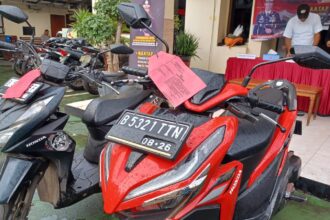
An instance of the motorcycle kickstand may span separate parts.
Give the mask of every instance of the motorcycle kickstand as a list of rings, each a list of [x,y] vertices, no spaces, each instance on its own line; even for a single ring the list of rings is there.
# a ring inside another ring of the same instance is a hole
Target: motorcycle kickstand
[[[306,202],[307,200],[308,199],[304,196],[300,195],[294,195],[294,191],[295,191],[294,185],[293,183],[289,183],[287,186],[287,189],[285,195],[285,199],[294,201],[299,202]]]

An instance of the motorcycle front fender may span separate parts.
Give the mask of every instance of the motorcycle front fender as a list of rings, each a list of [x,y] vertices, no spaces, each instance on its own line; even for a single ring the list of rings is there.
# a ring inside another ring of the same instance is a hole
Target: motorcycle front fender
[[[0,173],[0,204],[7,204],[11,201],[24,185],[29,183],[30,181],[34,179],[36,175],[38,175],[40,171],[44,170],[47,166],[47,162],[43,160],[35,158],[21,158],[13,156],[7,156],[6,161],[5,161]]]

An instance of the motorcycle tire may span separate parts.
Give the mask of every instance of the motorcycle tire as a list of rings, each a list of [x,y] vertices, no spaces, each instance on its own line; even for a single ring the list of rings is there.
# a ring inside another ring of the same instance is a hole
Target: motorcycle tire
[[[13,69],[15,73],[19,76],[22,76],[23,75],[22,70],[22,61],[18,60],[13,64]]]
[[[73,90],[77,91],[80,90],[84,90],[84,88],[83,84],[84,80],[81,78],[77,78],[77,79],[70,81],[67,82],[67,86]]]
[[[83,84],[84,90],[88,92],[93,95],[99,95],[98,86],[96,84],[87,82],[86,80],[83,80]]]
[[[30,210],[33,197],[38,184],[41,178],[40,176],[35,176],[31,183],[28,185],[23,186],[20,190],[20,192],[8,203],[10,204],[1,204],[0,207],[0,220],[5,220],[9,219],[14,220],[26,220],[28,219],[28,215]]]

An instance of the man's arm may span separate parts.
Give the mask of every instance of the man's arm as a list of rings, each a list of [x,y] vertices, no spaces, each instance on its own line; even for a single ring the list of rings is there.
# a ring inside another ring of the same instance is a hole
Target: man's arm
[[[326,46],[329,47],[330,47],[330,24],[329,26],[326,37]]]
[[[314,38],[313,45],[316,46],[319,44],[321,37],[320,32],[314,34]]]
[[[290,50],[292,46],[292,38],[294,37],[292,21],[292,17],[287,24],[284,32],[283,35],[285,39],[286,57],[291,56]]]
[[[320,33],[323,29],[323,26],[322,25],[320,16],[317,13],[315,18],[314,33],[314,38],[313,45],[316,46],[319,44],[321,36]]]
[[[287,56],[286,54],[287,57],[291,56],[290,50],[292,45],[292,39],[290,38],[285,37],[285,44],[286,52]]]

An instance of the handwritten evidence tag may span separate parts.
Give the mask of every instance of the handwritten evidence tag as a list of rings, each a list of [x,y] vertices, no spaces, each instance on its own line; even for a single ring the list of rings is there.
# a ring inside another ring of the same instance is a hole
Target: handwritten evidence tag
[[[162,51],[154,55],[149,58],[149,64],[148,71],[150,77],[157,87],[173,106],[176,107],[178,106],[206,87],[206,84],[188,67],[184,63],[179,57],[171,54],[166,53]]]

